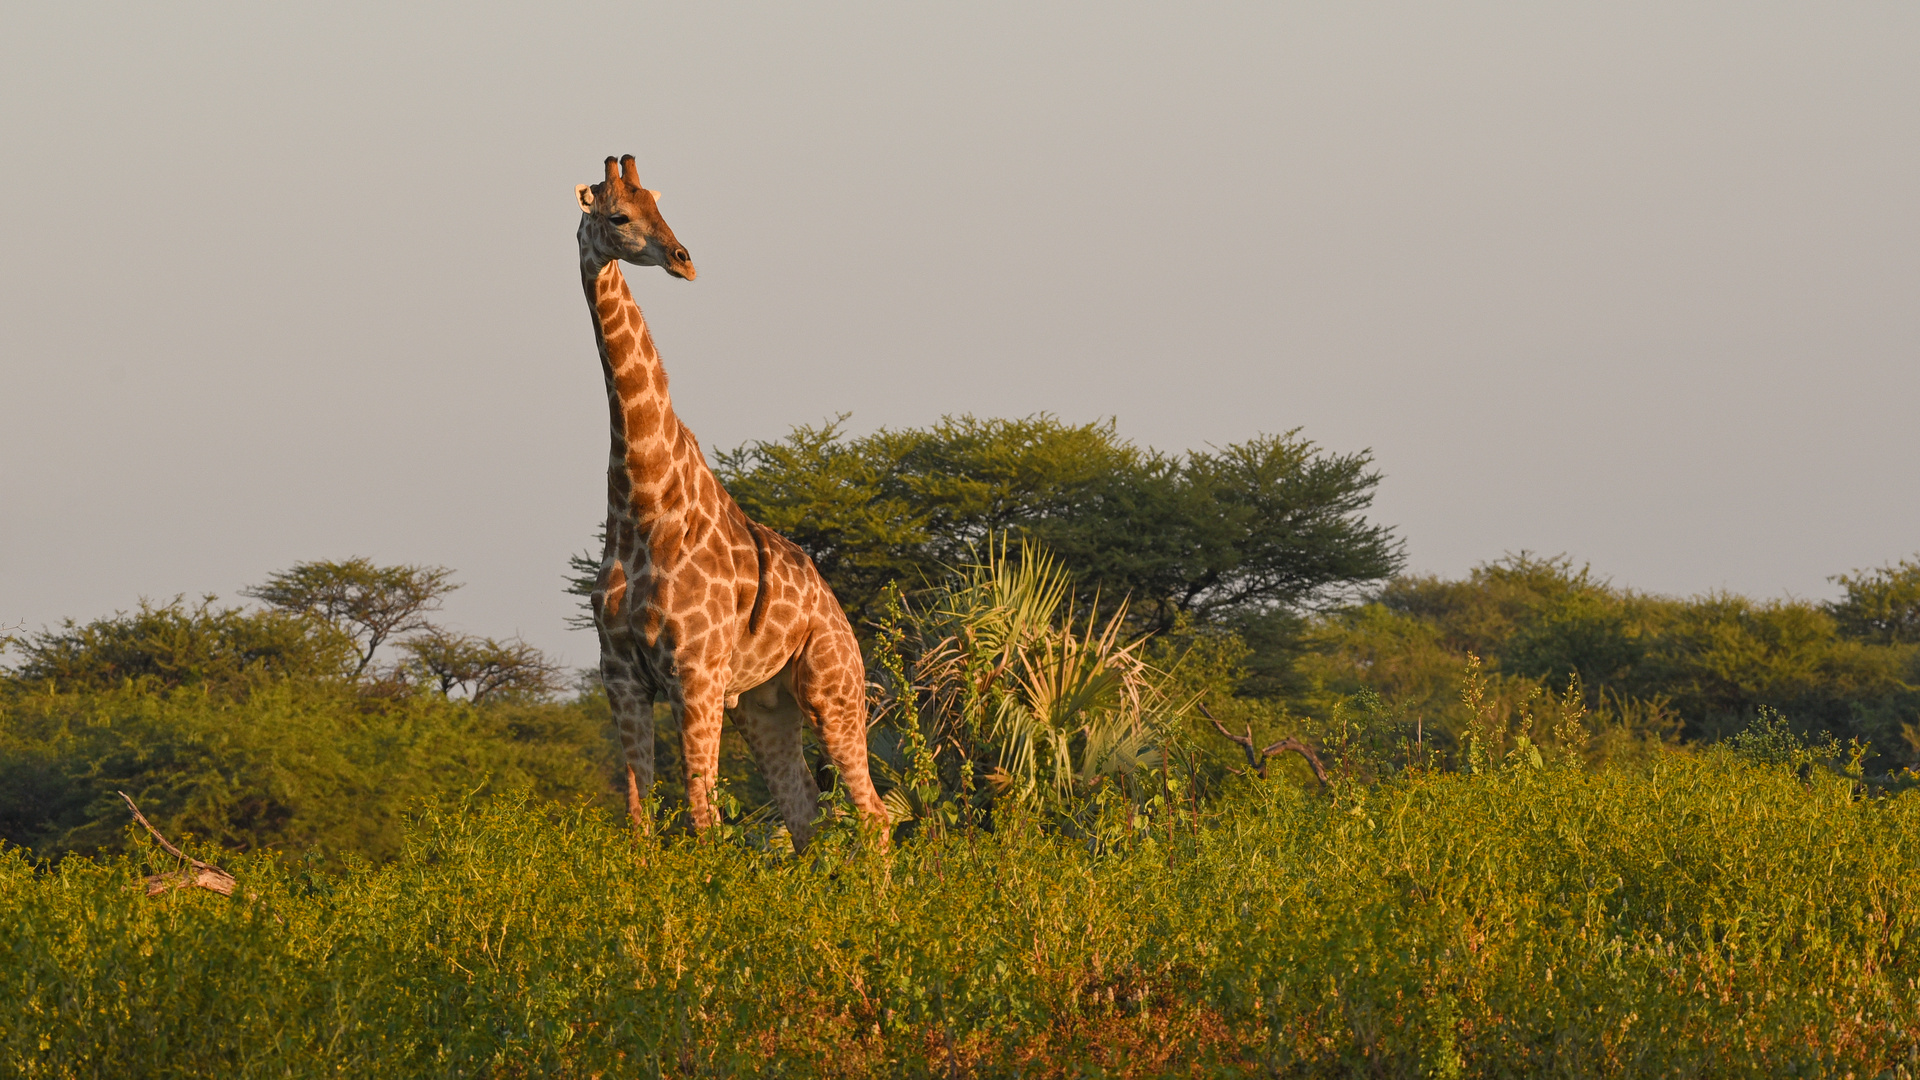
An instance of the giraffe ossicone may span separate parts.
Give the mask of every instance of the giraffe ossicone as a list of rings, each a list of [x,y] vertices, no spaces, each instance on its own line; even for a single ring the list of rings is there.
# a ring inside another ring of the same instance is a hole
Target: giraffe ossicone
[[[640,185],[631,155],[606,159],[603,182],[577,187],[581,271],[607,391],[611,430],[606,541],[600,575],[590,599],[601,646],[601,670],[627,765],[629,813],[643,829],[652,825],[644,799],[653,786],[653,700],[663,695],[680,726],[692,822],[702,830],[717,820],[711,793],[717,775],[723,714],[733,720],[762,769],[797,851],[805,849],[818,811],[819,791],[803,755],[803,728],[810,725],[824,744],[856,809],[884,827],[889,816],[871,780],[866,739],[866,679],[860,650],[847,617],[809,557],[789,540],[747,518],[708,467],[695,438],[673,411],[660,358],[619,263],[660,267],[676,278],[694,280],[695,266],[658,211],[659,194]]]

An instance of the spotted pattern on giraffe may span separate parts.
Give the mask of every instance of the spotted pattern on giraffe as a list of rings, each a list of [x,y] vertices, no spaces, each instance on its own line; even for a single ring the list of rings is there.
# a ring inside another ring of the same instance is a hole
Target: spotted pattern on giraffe
[[[658,213],[658,194],[641,186],[630,157],[606,159],[604,181],[575,189],[583,213],[578,231],[582,280],[592,315],[610,414],[607,537],[599,580],[590,600],[601,645],[601,669],[627,766],[629,812],[643,829],[652,823],[644,801],[654,782],[652,701],[662,695],[679,723],[692,821],[702,831],[718,819],[710,794],[717,774],[723,715],[734,723],[754,753],[797,850],[805,850],[818,811],[819,791],[803,753],[802,727],[814,729],[859,811],[883,826],[888,816],[870,778],[864,665],[850,623],[810,558],[790,540],[750,520],[712,474],[694,436],[673,412],[664,366],[619,263],[663,267],[671,276],[694,280],[694,264]]]

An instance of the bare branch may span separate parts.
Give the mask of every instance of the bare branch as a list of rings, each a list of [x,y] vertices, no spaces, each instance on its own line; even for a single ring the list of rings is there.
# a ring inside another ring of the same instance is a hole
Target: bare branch
[[[1245,736],[1237,736],[1231,733],[1207,708],[1203,701],[1198,704],[1200,712],[1219,732],[1225,738],[1241,746],[1247,757],[1251,768],[1264,779],[1264,754],[1257,754],[1253,744],[1250,725]]]
[[[1316,777],[1323,786],[1328,784],[1327,772],[1316,754],[1305,742],[1293,737],[1288,737],[1263,749],[1262,758],[1274,756],[1289,751],[1299,753],[1308,763]]]
[[[177,888],[190,887],[205,888],[225,896],[232,896],[236,881],[232,875],[220,868],[188,856],[170,842],[144,816],[132,799],[123,792],[117,792],[129,807],[136,821],[148,831],[164,850],[191,866],[191,871],[183,869],[171,873],[149,876],[144,882],[148,896],[154,896]]]
[[[1242,748],[1255,774],[1263,780],[1266,776],[1266,762],[1270,758],[1286,752],[1299,753],[1308,763],[1316,777],[1323,786],[1328,784],[1327,773],[1316,753],[1308,744],[1294,737],[1288,737],[1256,751],[1249,724],[1244,735],[1235,735],[1213,716],[1204,702],[1197,702],[1199,711],[1221,735]]]

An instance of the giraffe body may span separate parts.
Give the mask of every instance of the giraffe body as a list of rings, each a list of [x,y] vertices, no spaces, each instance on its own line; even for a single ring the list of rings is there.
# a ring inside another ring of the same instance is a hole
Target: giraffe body
[[[644,801],[654,782],[652,700],[663,694],[680,725],[692,821],[703,830],[717,819],[710,795],[718,769],[722,715],[730,716],[754,752],[798,851],[809,840],[820,794],[803,755],[802,728],[809,723],[820,737],[858,809],[884,823],[888,816],[871,782],[867,758],[865,668],[848,618],[807,555],[787,539],[747,518],[708,467],[694,436],[674,413],[659,355],[618,263],[662,266],[673,276],[692,280],[695,268],[658,213],[657,194],[640,187],[630,157],[607,160],[605,182],[577,190],[583,213],[578,234],[582,275],[606,382],[611,424],[606,545],[592,605],[601,646],[601,669],[628,767],[628,806],[637,824],[651,825]]]

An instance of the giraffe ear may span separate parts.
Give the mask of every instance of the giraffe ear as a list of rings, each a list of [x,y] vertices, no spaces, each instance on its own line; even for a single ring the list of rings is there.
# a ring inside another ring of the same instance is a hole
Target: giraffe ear
[[[576,185],[576,195],[580,208],[584,212],[591,212],[594,201],[592,190],[589,185]]]
[[[661,198],[661,192],[656,190],[649,190],[648,193],[657,204]]]

